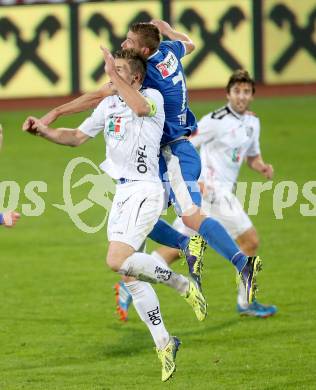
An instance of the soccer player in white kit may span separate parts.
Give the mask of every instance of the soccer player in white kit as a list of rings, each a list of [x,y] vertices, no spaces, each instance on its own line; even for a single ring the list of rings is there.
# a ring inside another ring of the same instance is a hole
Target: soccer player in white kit
[[[204,116],[198,123],[198,131],[190,140],[196,148],[200,148],[200,153],[202,165],[202,173],[199,181],[203,190],[203,202],[202,207],[204,212],[217,220],[224,226],[246,255],[255,257],[258,247],[259,241],[257,233],[251,221],[233,192],[242,163],[246,161],[249,167],[258,172],[268,179],[273,178],[273,167],[262,160],[259,141],[260,129],[260,121],[256,116],[247,111],[255,93],[255,84],[246,70],[237,70],[231,75],[226,88],[228,103],[223,107]],[[239,282],[237,302],[237,311],[242,315],[261,317],[268,317],[275,314],[277,310],[274,305],[263,305],[256,301],[249,304],[247,300],[244,285]],[[162,247],[155,252],[170,263],[178,258],[178,251],[167,247]],[[180,218],[176,218],[173,226],[184,235],[191,236],[197,233],[185,226]]]
[[[150,255],[141,252],[144,241],[159,218],[164,206],[164,192],[158,171],[158,159],[165,116],[163,105],[163,98],[160,92],[150,88],[142,89],[141,84],[146,72],[146,63],[134,50],[123,50],[115,54],[115,61],[107,49],[103,49],[106,71],[112,81],[113,95],[106,98],[97,106],[92,115],[88,118],[76,129],[53,129],[46,126],[35,117],[29,117],[22,128],[55,143],[71,146],[78,146],[103,131],[106,143],[106,159],[100,166],[108,175],[117,181],[116,191],[108,221],[108,235],[109,245],[106,262],[111,269],[125,276],[136,278],[130,280],[125,284],[133,298],[133,302],[136,310],[149,329],[156,345],[158,356],[162,364],[162,381],[168,380],[175,370],[175,357],[180,344],[178,338],[169,334],[164,325],[160,311],[158,298],[150,283],[162,283],[177,290],[192,307],[199,321],[206,318],[206,302],[195,281],[175,273],[163,263]]]

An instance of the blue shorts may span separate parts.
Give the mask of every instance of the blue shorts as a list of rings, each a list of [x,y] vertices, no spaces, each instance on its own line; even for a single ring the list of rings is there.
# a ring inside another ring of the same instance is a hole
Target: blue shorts
[[[181,216],[184,213],[193,207],[193,205],[201,206],[201,195],[198,183],[201,171],[201,162],[199,154],[189,140],[185,139],[182,139],[168,144],[162,147],[159,161],[160,177],[163,183],[166,192],[169,196],[169,200],[175,207],[177,214]]]

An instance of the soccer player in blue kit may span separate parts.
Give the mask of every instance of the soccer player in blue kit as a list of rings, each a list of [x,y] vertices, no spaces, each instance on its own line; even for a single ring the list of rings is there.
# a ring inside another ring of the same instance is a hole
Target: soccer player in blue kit
[[[187,35],[176,31],[166,22],[159,20],[155,20],[150,23],[136,23],[130,26],[126,39],[122,44],[122,48],[133,48],[147,60],[147,74],[142,86],[156,88],[162,93],[165,103],[164,108],[166,117],[161,145],[160,168],[161,179],[170,187],[170,199],[186,226],[199,233],[206,243],[224,257],[235,266],[245,287],[248,301],[252,302],[255,297],[256,287],[256,275],[261,267],[261,262],[258,256],[249,257],[242,253],[238,247],[220,223],[213,219],[204,215],[201,211],[201,195],[197,181],[200,175],[201,164],[199,155],[187,137],[196,129],[196,119],[188,107],[188,100],[186,84],[181,59],[184,55],[189,54],[194,50],[194,43]],[[182,249],[186,254],[190,273],[200,286],[201,266],[203,250],[203,240],[197,238],[188,249],[189,239],[175,230],[164,221],[160,219],[149,236],[153,240],[167,246]],[[79,112],[94,107],[105,97],[113,94],[113,86],[109,82],[98,91],[86,94],[71,102],[52,110],[41,119],[43,123],[47,125],[61,115]],[[160,42],[160,33],[166,36],[169,40]]]

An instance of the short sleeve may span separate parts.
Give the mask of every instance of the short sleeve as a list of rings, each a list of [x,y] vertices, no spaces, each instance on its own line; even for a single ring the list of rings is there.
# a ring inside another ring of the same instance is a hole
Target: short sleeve
[[[90,117],[87,118],[79,125],[78,129],[82,132],[90,137],[94,137],[102,131],[104,130],[106,113],[106,107],[105,100],[103,100],[96,108],[93,112]]]
[[[158,90],[150,88],[146,89],[145,88],[142,92],[143,96],[150,101],[150,103],[155,105],[156,112],[164,112],[164,100],[162,95]]]
[[[162,43],[161,41],[160,47],[163,48],[165,47],[172,51],[176,56],[179,60],[180,59],[185,56],[186,52],[186,48],[183,42],[179,41],[163,41]]]
[[[203,144],[209,142],[215,138],[217,133],[218,125],[218,120],[211,118],[211,114],[207,114],[206,116],[202,117],[202,119],[198,122],[198,126],[197,130],[194,134],[190,139],[190,140],[195,147],[198,148]]]
[[[261,154],[260,147],[260,140],[259,142],[260,134],[260,123],[258,119],[256,117],[256,122],[254,126],[253,140],[252,141],[246,153],[247,156],[252,157],[256,156]]]

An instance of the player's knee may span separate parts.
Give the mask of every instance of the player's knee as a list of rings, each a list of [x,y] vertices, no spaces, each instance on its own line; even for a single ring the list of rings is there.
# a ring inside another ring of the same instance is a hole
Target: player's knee
[[[256,253],[259,247],[259,239],[257,235],[254,235],[250,240],[249,245],[251,249],[254,253]]]
[[[201,223],[201,221],[197,219],[194,215],[190,215],[192,216],[182,216],[182,220],[185,226],[195,231],[198,231]]]
[[[118,272],[120,268],[121,264],[117,259],[109,254],[108,253],[106,260],[106,264],[109,268],[115,272]]]
[[[257,231],[252,231],[252,232],[241,238],[243,239],[239,240],[236,240],[240,242],[239,243],[242,250],[246,255],[253,256],[257,253],[259,246],[259,238],[256,232]]]

